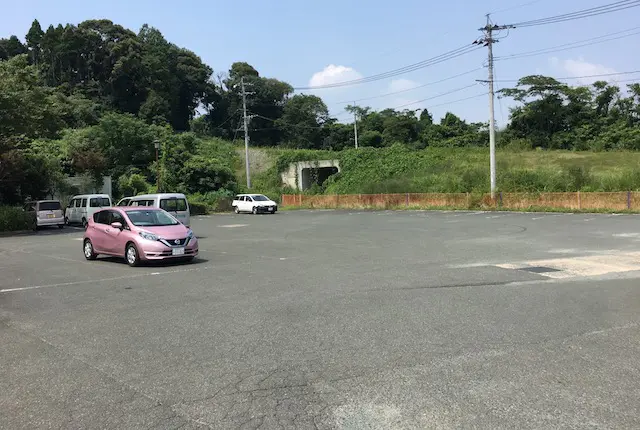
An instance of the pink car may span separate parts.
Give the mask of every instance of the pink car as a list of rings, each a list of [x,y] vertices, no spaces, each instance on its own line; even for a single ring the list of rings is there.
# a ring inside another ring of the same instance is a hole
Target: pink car
[[[174,259],[178,258],[191,261],[198,255],[198,241],[193,232],[164,210],[151,207],[112,207],[95,212],[89,220],[83,239],[83,252],[87,260],[94,260],[100,254],[123,257],[130,266],[137,266],[142,261]]]

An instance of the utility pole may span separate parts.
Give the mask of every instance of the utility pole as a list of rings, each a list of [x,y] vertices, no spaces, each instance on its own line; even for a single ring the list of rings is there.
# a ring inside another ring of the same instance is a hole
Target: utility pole
[[[489,14],[486,14],[487,22],[485,27],[478,29],[484,32],[484,37],[474,42],[474,44],[482,44],[488,48],[488,78],[487,82],[489,87],[489,112],[490,118],[489,122],[490,170],[490,187],[492,200],[495,198],[496,186],[496,168],[495,145],[495,123],[494,100],[495,96],[494,91],[494,67],[493,44],[499,40],[493,38],[493,32],[513,28],[515,27],[509,25],[503,26],[496,25],[491,23]]]
[[[158,139],[154,139],[155,155],[156,160],[157,176],[157,190],[156,192],[160,193],[160,180],[161,170],[159,162],[159,154],[160,142]]]
[[[356,150],[358,147],[358,139],[357,120],[357,113],[355,109],[354,110],[353,112],[354,116],[354,129],[355,145]],[[355,101],[354,103],[354,108],[355,106]]]
[[[249,155],[249,135],[248,124],[249,118],[247,115],[246,96],[252,93],[247,93],[245,87],[247,85],[252,85],[249,83],[245,83],[243,76],[241,79],[241,85],[243,105],[243,120],[244,124],[245,146],[245,164],[247,184],[247,188],[251,188],[250,170]]]

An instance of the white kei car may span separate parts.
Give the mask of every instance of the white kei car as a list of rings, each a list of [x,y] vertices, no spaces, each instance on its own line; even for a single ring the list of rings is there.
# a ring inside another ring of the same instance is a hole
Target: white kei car
[[[261,213],[273,213],[277,212],[277,203],[262,194],[239,194],[233,199],[232,206],[235,213],[239,213],[243,212],[256,214]]]

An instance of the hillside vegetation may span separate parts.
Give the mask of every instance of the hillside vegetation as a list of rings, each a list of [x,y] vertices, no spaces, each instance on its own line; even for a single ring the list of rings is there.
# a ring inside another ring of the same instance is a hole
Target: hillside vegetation
[[[280,193],[280,174],[291,162],[307,160],[336,159],[340,161],[342,171],[320,186],[313,187],[306,193],[348,194],[352,193],[457,192],[486,193],[489,189],[489,157],[487,148],[430,148],[422,150],[412,150],[400,144],[387,148],[365,148],[333,151],[264,150],[275,160],[273,168],[256,175],[256,188],[275,194]],[[497,174],[498,190],[508,192],[615,191],[640,191],[640,153],[628,151],[612,152],[536,151],[520,151],[498,150],[497,155]]]

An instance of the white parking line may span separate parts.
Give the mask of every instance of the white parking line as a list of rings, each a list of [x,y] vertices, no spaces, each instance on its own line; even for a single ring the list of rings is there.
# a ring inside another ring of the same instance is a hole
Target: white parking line
[[[107,278],[95,279],[52,284],[30,286],[4,289],[0,289],[0,293],[5,293],[23,291],[56,287],[78,285],[100,282],[139,278],[148,276],[152,276],[158,272],[153,272],[151,273],[142,273],[138,274]],[[159,272],[163,274],[170,274],[195,271],[206,269],[211,266],[207,266],[201,268],[181,269]]]
[[[231,224],[227,225],[220,225],[217,227],[226,228],[234,228],[245,227],[249,225],[247,224]]]

